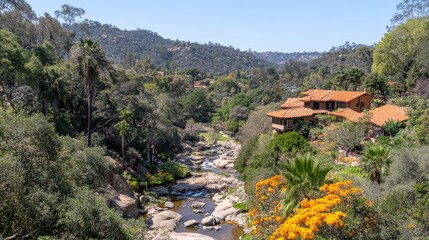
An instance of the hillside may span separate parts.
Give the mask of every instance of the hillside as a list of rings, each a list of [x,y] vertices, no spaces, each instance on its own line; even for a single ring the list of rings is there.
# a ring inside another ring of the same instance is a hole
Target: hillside
[[[296,52],[290,53],[274,52],[268,51],[270,52],[253,52],[253,53],[257,58],[276,64],[283,64],[291,60],[304,62],[308,62],[312,61],[321,57],[323,53],[317,52]]]
[[[253,69],[259,67],[269,67],[271,63],[257,58],[251,53],[213,43],[201,44],[183,41],[166,39],[153,32],[146,30],[122,30],[111,25],[104,24],[94,21],[84,21],[80,27],[75,26],[78,38],[92,38],[100,41],[108,57],[112,60],[118,62],[122,61],[126,57],[128,53],[133,53],[135,60],[148,56],[155,65],[165,67],[167,63],[171,66],[175,66],[179,68],[197,68],[203,71],[215,74],[224,74],[239,69],[243,70],[248,69]]]

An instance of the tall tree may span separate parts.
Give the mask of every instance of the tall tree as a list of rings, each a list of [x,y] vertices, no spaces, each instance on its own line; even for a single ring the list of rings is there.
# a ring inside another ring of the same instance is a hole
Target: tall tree
[[[391,20],[391,24],[392,24],[390,28],[394,28],[396,24],[397,25],[401,23],[405,22],[410,19],[425,17],[429,15],[429,0],[403,0],[402,2],[398,4],[396,8],[398,12],[396,12]]]
[[[12,104],[12,89],[16,81],[20,74],[24,71],[25,59],[23,55],[23,50],[18,43],[16,38],[13,33],[2,29],[0,29],[0,77],[1,81],[0,82],[3,92],[7,99],[10,104]]]
[[[77,73],[83,78],[86,92],[87,96],[87,106],[88,110],[87,114],[88,128],[88,132],[87,145],[91,147],[91,140],[92,130],[91,126],[92,118],[92,110],[95,99],[96,83],[99,76],[101,70],[107,67],[108,63],[104,52],[100,46],[98,42],[87,39],[83,40],[82,39],[72,47],[70,51],[70,57],[73,62],[75,62],[76,66]]]
[[[425,19],[412,19],[398,26],[390,32],[386,34],[376,46],[373,53],[373,59],[372,72],[388,77],[389,80],[394,80],[403,84],[405,88],[404,91],[414,86],[416,80],[427,75],[422,67],[425,63],[425,61],[420,62],[418,57],[421,50],[427,48],[429,40],[429,22]]]
[[[124,171],[124,167],[125,149],[125,136],[129,128],[129,123],[131,119],[132,115],[132,112],[128,110],[122,110],[120,113],[120,119],[121,119],[115,126],[116,129],[118,130],[121,137],[121,141],[122,159],[122,168]]]

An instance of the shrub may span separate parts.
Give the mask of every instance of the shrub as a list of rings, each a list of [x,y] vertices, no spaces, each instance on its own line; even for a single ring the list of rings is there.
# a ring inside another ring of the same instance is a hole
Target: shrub
[[[97,239],[103,238],[114,239],[131,239],[130,236],[124,227],[125,221],[111,209],[106,204],[104,199],[95,195],[89,189],[82,189],[77,191],[73,197],[67,199],[60,208],[60,218],[58,222],[63,229],[65,238],[72,239],[86,239],[90,238]]]

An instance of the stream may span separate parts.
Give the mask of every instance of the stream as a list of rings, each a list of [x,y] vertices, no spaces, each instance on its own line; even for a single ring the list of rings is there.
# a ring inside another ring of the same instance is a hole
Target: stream
[[[181,220],[176,225],[174,232],[179,233],[195,233],[221,240],[239,240],[244,228],[237,223],[243,223],[239,219],[244,219],[243,215],[236,209],[226,211],[235,212],[230,216],[224,217],[223,211],[217,211],[224,219],[214,226],[203,226],[201,220],[213,214],[213,216],[219,216],[214,212],[217,205],[228,205],[228,201],[233,202],[232,198],[238,200],[244,198],[239,196],[233,196],[232,191],[227,189],[239,189],[240,182],[237,179],[237,175],[233,167],[233,163],[237,157],[240,145],[231,140],[224,142],[220,142],[215,145],[210,145],[206,143],[200,143],[179,156],[177,160],[182,163],[187,165],[193,170],[191,176],[181,180],[169,187],[169,194],[162,196],[174,204],[173,208],[169,209],[181,215]],[[190,220],[195,220],[200,224],[190,227],[185,227],[184,223]],[[195,202],[203,202],[206,206],[199,208],[192,208],[191,205]],[[158,203],[158,210],[164,207],[163,203]],[[244,194],[244,190],[241,191],[235,190],[242,195]],[[231,203],[229,207],[233,208]]]

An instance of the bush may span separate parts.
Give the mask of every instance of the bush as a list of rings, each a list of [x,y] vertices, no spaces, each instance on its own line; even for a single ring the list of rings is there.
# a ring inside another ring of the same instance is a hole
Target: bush
[[[64,235],[66,239],[86,239],[90,238],[95,239],[99,239],[103,238],[108,239],[131,239],[129,234],[123,226],[125,225],[125,220],[123,219],[107,206],[104,199],[95,195],[88,189],[79,189],[74,196],[67,199],[60,208],[60,218],[58,222],[64,230]]]
[[[189,175],[190,171],[188,167],[182,164],[176,162],[168,161],[155,170],[152,167],[151,171],[153,173],[148,176],[148,184],[152,186],[157,185],[161,185],[165,184],[172,183],[177,179],[183,178]]]

